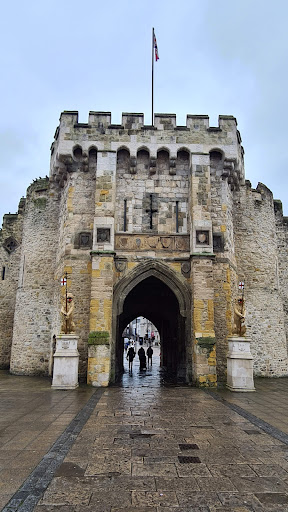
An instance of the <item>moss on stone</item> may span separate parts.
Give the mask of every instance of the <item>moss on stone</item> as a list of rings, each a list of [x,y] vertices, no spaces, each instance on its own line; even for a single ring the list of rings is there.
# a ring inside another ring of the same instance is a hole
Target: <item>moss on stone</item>
[[[197,343],[201,348],[205,348],[211,351],[216,342],[216,338],[214,337],[200,337],[198,338],[197,339]]]
[[[88,345],[109,345],[109,332],[105,331],[92,331],[89,333],[88,340]]]
[[[45,197],[40,197],[42,198],[38,198],[33,200],[35,207],[42,209],[46,208],[47,202],[47,198]]]

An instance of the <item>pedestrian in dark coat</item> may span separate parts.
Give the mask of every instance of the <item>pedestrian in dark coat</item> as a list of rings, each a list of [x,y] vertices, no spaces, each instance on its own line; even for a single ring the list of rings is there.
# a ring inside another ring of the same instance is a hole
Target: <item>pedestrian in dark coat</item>
[[[139,347],[141,348],[138,351],[138,355],[140,363],[140,369],[146,369],[146,358],[145,351],[143,347]]]
[[[127,353],[127,360],[129,360],[129,371],[131,371],[132,373],[133,361],[136,354],[134,348],[135,347],[130,346]]]
[[[149,362],[152,367],[152,360],[153,350],[151,346],[151,344],[148,348],[146,354],[147,352],[148,363],[148,368],[149,366]]]

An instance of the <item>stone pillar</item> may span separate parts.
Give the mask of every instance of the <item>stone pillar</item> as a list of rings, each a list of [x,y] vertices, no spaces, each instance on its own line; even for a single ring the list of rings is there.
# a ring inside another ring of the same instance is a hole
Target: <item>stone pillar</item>
[[[217,382],[216,365],[216,341],[214,329],[214,295],[212,259],[207,257],[198,257],[194,256],[192,260],[193,289],[193,305],[194,347],[194,379],[199,386],[216,386]]]
[[[109,382],[111,353],[110,348],[112,329],[112,309],[114,265],[114,226],[115,204],[116,170],[116,152],[110,150],[98,151],[97,160],[95,210],[92,259],[91,295],[90,310],[90,331],[88,343],[89,347],[88,358],[88,368],[87,383],[97,386],[107,386]]]
[[[253,376],[253,357],[250,351],[250,339],[242,337],[235,337],[237,336],[228,338],[228,342],[229,350],[227,356],[227,388],[232,391],[241,392],[248,392],[255,391]]]
[[[103,344],[89,344],[88,349],[88,364],[87,379],[87,383],[95,387],[108,386],[109,382],[110,370],[110,349],[109,345]]]
[[[78,385],[78,376],[79,354],[77,347],[78,337],[73,334],[61,334],[56,337],[56,351],[54,355],[54,364],[53,373],[52,388],[57,389],[75,389]]]
[[[192,261],[193,322],[194,358],[194,381],[200,386],[216,386],[217,382],[216,365],[216,343],[214,327],[214,312],[213,245],[211,211],[211,197],[210,164],[209,155],[192,155],[189,206],[191,218],[190,249]]]

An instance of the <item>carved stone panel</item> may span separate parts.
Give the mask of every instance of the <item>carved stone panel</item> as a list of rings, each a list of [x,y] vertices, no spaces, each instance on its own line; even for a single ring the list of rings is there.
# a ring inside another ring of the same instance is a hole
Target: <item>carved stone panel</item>
[[[190,250],[190,239],[189,235],[182,235],[178,236],[172,235],[160,236],[145,234],[136,234],[138,235],[130,234],[115,234],[115,249],[119,250],[140,251],[149,251],[153,250],[170,252],[173,251],[182,252],[180,251],[186,252]]]
[[[127,267],[127,260],[123,258],[116,258],[115,261],[115,267],[117,272],[123,272]]]
[[[18,246],[18,244],[16,240],[12,237],[9,237],[4,241],[3,246],[6,250],[8,253],[12,253]]]
[[[199,245],[209,245],[209,231],[203,230],[196,230],[196,244]]]
[[[191,269],[191,265],[190,261],[184,261],[181,265],[181,270],[182,274],[186,277],[189,277],[190,275]]]
[[[97,243],[102,243],[106,242],[110,243],[110,228],[97,228]]]

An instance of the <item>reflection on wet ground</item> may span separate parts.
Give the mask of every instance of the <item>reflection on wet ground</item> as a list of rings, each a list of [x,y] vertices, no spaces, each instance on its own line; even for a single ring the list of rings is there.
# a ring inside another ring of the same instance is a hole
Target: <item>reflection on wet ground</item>
[[[137,353],[141,345],[136,345],[135,349],[136,353],[133,363],[133,368],[132,372],[129,372],[129,364],[126,358],[126,352],[124,355],[124,372],[121,378],[115,385],[125,387],[156,387],[168,385],[177,385],[177,377],[175,373],[161,366],[160,365],[160,346],[153,346],[152,366],[150,366],[145,370],[140,369],[139,359]],[[148,346],[143,346],[146,354]]]

